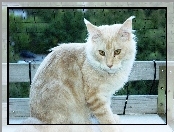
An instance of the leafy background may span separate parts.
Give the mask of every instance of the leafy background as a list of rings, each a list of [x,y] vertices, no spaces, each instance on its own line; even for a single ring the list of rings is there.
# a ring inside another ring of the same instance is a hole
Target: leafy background
[[[133,21],[133,29],[136,30],[135,34],[137,38],[137,51],[136,61],[165,61],[166,59],[166,9],[149,8],[143,9],[138,8],[120,9],[114,8],[116,9],[59,9],[32,9],[30,8],[26,9],[11,9],[9,12],[9,63],[15,63],[22,59],[20,55],[22,50],[32,51],[35,54],[43,54],[47,55],[49,53],[49,49],[56,46],[61,43],[77,42],[82,43],[86,42],[87,35],[87,31],[83,19],[85,18],[95,25],[99,26],[100,25],[109,24],[122,23],[131,16],[137,16]],[[117,92],[116,94],[127,94],[127,87],[130,94],[157,94],[158,81],[156,81],[152,90],[151,91],[152,81],[135,81],[133,82],[128,82],[123,89]],[[9,88],[10,88],[9,92],[10,97],[26,97],[29,90],[19,90],[22,89],[29,89],[29,83],[23,84],[14,83],[10,83]],[[15,15],[15,12],[21,12],[26,14],[26,16]],[[18,91],[13,87],[19,87]]]

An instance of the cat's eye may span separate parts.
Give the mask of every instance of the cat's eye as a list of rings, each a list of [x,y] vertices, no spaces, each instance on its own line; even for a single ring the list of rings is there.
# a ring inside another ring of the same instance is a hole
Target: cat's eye
[[[118,56],[121,52],[121,49],[118,49],[114,51],[114,58],[117,54]]]
[[[105,52],[101,50],[99,50],[99,54],[103,56],[105,56]]]

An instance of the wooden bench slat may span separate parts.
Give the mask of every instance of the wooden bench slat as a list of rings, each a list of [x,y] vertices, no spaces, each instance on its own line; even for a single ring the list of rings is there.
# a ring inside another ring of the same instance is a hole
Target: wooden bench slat
[[[128,99],[125,112],[127,113],[125,114],[142,114],[157,113],[157,95],[130,95]],[[10,98],[9,101],[9,114],[10,118],[24,117],[28,117],[30,115],[29,108],[29,98]],[[124,106],[125,106],[126,96],[113,96],[111,102],[111,107],[114,114],[123,114]]]
[[[153,80],[154,78],[154,62],[152,61],[135,61],[132,71],[129,78],[129,81],[144,80]],[[26,64],[10,63],[9,66],[9,81],[12,82],[29,82],[29,66],[30,65]],[[159,66],[166,66],[166,62],[164,61],[156,61],[156,80],[160,79],[159,78]],[[33,78],[40,64],[41,63],[34,63],[34,61],[31,65],[31,73],[32,77],[30,78]],[[6,71],[5,66],[7,66],[8,65],[4,63],[3,66],[4,69],[2,70],[5,71]],[[3,83],[7,83],[6,78],[4,78],[3,81]],[[4,73],[5,76],[5,72]]]

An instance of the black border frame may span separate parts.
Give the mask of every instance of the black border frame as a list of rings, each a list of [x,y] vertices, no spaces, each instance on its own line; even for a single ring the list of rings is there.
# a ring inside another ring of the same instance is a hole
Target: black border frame
[[[25,125],[23,124],[9,124],[9,42],[8,44],[9,40],[9,10],[12,9],[166,9],[166,92],[167,90],[167,16],[168,18],[167,13],[167,7],[7,7],[7,125]],[[166,93],[166,124],[94,124],[97,125],[167,125],[167,91]],[[27,125],[95,125],[93,124],[24,124]]]

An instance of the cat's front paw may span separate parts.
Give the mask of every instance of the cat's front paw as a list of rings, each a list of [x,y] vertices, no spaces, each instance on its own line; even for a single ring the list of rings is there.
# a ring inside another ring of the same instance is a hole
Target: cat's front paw
[[[116,114],[114,114],[114,117],[116,124],[120,124],[120,117]]]

